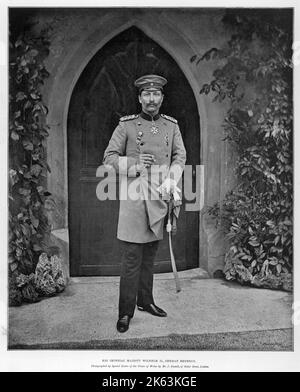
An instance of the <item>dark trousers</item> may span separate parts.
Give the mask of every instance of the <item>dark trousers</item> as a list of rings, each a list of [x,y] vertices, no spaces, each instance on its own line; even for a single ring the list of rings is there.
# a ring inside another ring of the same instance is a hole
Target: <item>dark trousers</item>
[[[136,304],[139,306],[144,306],[153,302],[153,267],[154,261],[158,247],[159,241],[141,244],[137,243],[123,242],[122,240],[123,252],[122,252],[119,301],[119,319],[125,315],[133,317]]]

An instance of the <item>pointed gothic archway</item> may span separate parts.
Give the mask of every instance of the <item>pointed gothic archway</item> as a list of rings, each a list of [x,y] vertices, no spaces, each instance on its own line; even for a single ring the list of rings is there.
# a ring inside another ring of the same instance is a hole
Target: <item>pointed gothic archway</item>
[[[119,243],[116,237],[116,231],[118,212],[118,201],[110,201],[100,202],[96,197],[95,189],[99,180],[95,176],[96,169],[101,162],[104,151],[120,116],[139,112],[139,106],[133,85],[133,81],[142,74],[155,73],[165,76],[169,82],[165,91],[166,97],[161,111],[174,117],[178,120],[187,150],[187,163],[195,165],[200,163],[200,137],[199,118],[196,101],[190,85],[175,61],[168,53],[136,27],[132,27],[113,38],[96,53],[85,68],[77,82],[71,97],[68,116],[68,172],[70,255],[71,275],[115,275],[119,273]],[[195,212],[186,212],[182,208],[175,245],[175,252],[179,269],[184,269],[198,267],[199,257],[199,214]],[[156,272],[170,271],[170,266],[167,241],[165,239],[161,244],[156,263]]]

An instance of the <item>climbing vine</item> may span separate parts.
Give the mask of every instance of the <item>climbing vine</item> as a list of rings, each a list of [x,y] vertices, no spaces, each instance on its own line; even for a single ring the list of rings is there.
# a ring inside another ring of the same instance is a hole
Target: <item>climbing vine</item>
[[[292,18],[289,12],[276,12],[260,10],[232,10],[225,13],[223,20],[224,26],[228,29],[230,37],[223,48],[212,48],[202,55],[195,55],[190,59],[198,65],[204,60],[217,62],[212,81],[203,85],[201,94],[214,94],[213,101],[229,101],[229,109],[224,121],[225,139],[234,147],[237,157],[235,170],[237,186],[229,192],[221,203],[212,207],[209,212],[217,218],[229,241],[230,247],[226,257],[224,272],[227,279],[266,287],[290,289],[293,253],[292,223],[293,209],[293,179],[292,154],[293,132],[292,77]]]
[[[51,202],[49,193],[46,188],[46,175],[50,170],[46,158],[46,141],[50,127],[45,123],[48,110],[42,99],[41,88],[49,74],[45,66],[44,61],[49,52],[49,42],[46,29],[38,34],[34,34],[31,29],[23,29],[18,35],[10,34],[9,51],[9,168],[9,266],[10,288],[13,289],[13,277],[22,274],[28,275],[34,271],[39,256],[45,248],[45,237],[49,232],[49,225],[46,211],[47,203]]]

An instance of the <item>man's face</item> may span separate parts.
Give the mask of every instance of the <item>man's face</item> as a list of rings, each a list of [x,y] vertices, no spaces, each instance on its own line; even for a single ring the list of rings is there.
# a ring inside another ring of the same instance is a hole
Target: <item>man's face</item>
[[[157,89],[145,89],[147,90],[142,90],[142,91],[139,96],[139,102],[141,103],[143,111],[153,116],[154,115],[158,113],[159,109],[160,108],[163,101],[163,95],[161,90]]]

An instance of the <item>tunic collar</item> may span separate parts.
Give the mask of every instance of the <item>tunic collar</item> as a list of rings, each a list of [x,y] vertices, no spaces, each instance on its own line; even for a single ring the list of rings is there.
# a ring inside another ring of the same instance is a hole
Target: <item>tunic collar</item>
[[[140,118],[141,117],[146,120],[149,121],[153,121],[153,120],[155,121],[159,119],[160,115],[159,113],[157,114],[153,117],[149,115],[142,111],[140,114]]]

